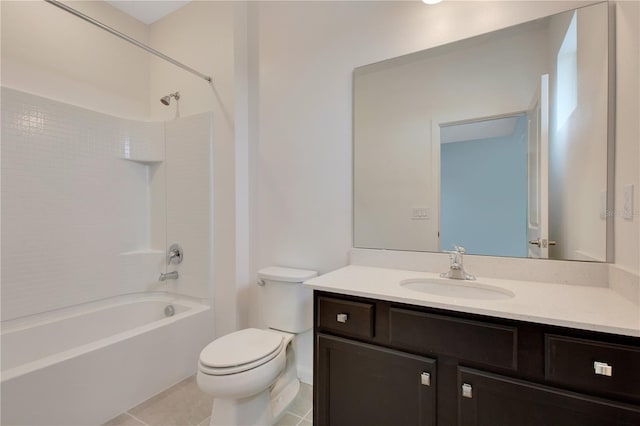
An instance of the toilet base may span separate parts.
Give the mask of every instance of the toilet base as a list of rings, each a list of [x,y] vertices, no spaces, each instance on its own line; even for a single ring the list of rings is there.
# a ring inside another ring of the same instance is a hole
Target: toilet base
[[[280,389],[279,393],[274,395],[270,389],[264,391],[251,397],[240,399],[228,399],[216,398],[213,403],[210,426],[227,426],[232,425],[255,426],[270,426],[275,424],[282,416],[296,396],[300,387],[300,382],[296,379]]]
[[[280,419],[298,394],[300,387],[300,383],[297,377],[294,381],[290,381],[287,385],[282,388],[277,395],[272,392],[271,397],[272,397],[271,404],[274,421],[274,423]]]
[[[273,425],[275,422],[271,408],[271,397],[269,389],[251,397],[240,399],[226,399],[218,398],[214,399],[211,417],[210,426],[249,425]]]
[[[284,413],[298,393],[300,388],[300,382],[297,376],[296,360],[292,344],[287,347],[287,356],[285,368],[283,372],[276,381],[271,389],[271,395],[272,401],[271,403],[273,416],[276,423]]]

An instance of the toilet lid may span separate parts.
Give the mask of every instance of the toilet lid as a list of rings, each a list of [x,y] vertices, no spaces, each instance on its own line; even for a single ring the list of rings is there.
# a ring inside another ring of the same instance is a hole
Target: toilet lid
[[[283,336],[273,332],[252,328],[248,328],[224,336],[215,340],[204,348],[200,355],[200,362],[204,367],[223,368],[236,367],[251,363],[267,357],[280,349],[283,341]]]

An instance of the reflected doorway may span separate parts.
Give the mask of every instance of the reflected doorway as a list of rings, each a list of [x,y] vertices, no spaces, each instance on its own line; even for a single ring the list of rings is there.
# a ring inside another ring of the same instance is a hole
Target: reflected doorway
[[[469,254],[480,254],[498,256],[528,257],[527,227],[528,189],[527,171],[528,167],[528,118],[526,112],[489,119],[445,125],[440,128],[440,239],[441,249],[446,250],[457,244],[464,246]]]

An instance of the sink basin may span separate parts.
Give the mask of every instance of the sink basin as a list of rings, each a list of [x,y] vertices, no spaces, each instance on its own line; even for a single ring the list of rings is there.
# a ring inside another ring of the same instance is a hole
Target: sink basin
[[[455,298],[486,300],[509,299],[516,295],[512,292],[503,288],[474,281],[455,280],[451,279],[424,278],[418,279],[409,279],[401,281],[399,285],[414,291],[440,296]]]

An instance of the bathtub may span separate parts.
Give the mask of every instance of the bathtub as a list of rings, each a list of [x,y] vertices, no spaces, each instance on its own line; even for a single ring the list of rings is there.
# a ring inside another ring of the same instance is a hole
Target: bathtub
[[[117,297],[14,320],[3,322],[0,338],[1,350],[1,425],[99,425],[196,372],[197,362],[200,350],[213,339],[213,316],[210,308],[194,299],[161,293],[146,293]],[[174,313],[166,317],[165,310],[170,304]]]

